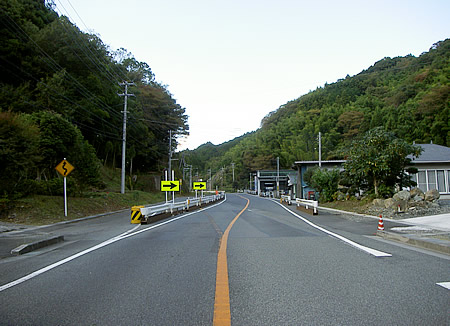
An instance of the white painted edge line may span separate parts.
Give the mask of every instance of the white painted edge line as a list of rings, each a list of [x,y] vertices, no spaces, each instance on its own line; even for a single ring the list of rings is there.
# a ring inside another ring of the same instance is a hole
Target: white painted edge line
[[[436,284],[445,288],[449,290],[450,290],[450,282],[442,282],[440,283],[436,283]]]
[[[227,198],[225,196],[225,199],[219,203],[187,214],[184,214],[178,217],[172,219],[143,229],[135,232],[136,229],[140,227],[140,225],[135,226],[134,228],[127,231],[117,236],[107,240],[97,245],[80,252],[43,268],[36,271],[23,277],[11,282],[0,286],[0,292],[12,287],[20,284],[55,268],[91,252],[116,242],[138,234],[144,232],[148,231],[188,216],[192,215],[217,206],[225,202]]]
[[[366,252],[376,257],[390,257],[393,255],[388,253],[387,253],[363,246],[359,244],[340,235],[327,230],[311,222],[305,218],[297,214],[288,208],[281,204],[276,201],[276,203],[293,215],[295,216],[304,222],[317,229],[350,245]]]

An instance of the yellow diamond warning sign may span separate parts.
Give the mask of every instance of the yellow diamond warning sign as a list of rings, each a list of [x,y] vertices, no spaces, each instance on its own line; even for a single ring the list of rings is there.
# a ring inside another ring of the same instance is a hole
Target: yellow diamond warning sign
[[[59,163],[55,168],[61,175],[65,177],[69,175],[74,169],[74,167],[65,159]]]

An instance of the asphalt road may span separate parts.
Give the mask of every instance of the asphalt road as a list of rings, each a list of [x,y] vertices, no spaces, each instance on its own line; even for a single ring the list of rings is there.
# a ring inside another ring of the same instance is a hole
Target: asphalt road
[[[137,226],[131,225],[128,212],[55,228],[46,232],[65,235],[65,242],[18,257],[0,259],[0,325],[212,325],[214,313],[217,257],[223,232],[250,199],[250,205],[236,221],[229,234],[227,249],[231,319],[233,325],[450,325],[450,290],[436,284],[450,281],[450,260],[438,255],[433,255],[375,239],[376,223],[372,220],[343,218],[342,216],[322,214],[318,216],[297,212],[313,223],[354,242],[350,244],[304,222],[273,201],[248,195],[228,195],[226,201],[218,205],[185,215],[163,225],[155,224]],[[354,244],[392,255],[388,257],[377,257],[355,246]]]

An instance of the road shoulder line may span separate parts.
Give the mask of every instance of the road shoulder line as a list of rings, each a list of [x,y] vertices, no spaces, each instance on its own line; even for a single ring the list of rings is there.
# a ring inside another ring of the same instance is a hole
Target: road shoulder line
[[[288,208],[286,208],[283,204],[279,203],[276,200],[276,203],[293,215],[314,228],[323,232],[348,244],[354,247],[372,255],[376,257],[390,257],[393,255],[388,253],[387,253],[371,248],[361,245],[340,235],[330,231],[315,224],[303,217],[294,212]]]

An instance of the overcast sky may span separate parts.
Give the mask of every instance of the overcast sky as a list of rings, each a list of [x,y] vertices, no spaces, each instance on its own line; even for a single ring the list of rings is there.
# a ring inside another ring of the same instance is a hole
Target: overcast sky
[[[173,96],[189,115],[190,136],[179,140],[179,149],[193,149],[208,141],[219,144],[258,128],[263,117],[280,106],[323,85],[358,73],[385,57],[404,56],[410,54],[417,56],[431,47],[433,43],[448,38],[450,33],[450,0],[360,1],[246,0],[121,0],[55,0],[56,10],[65,15],[83,31],[98,34],[104,42],[114,50],[122,47],[133,53],[136,59],[148,63],[160,83],[167,85]]]

